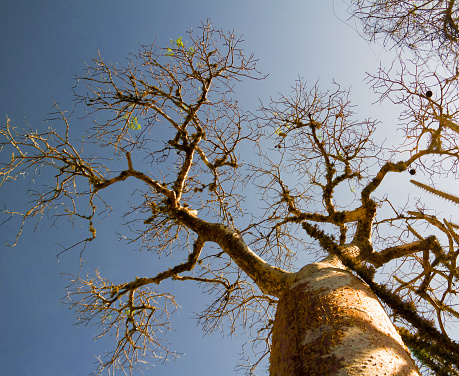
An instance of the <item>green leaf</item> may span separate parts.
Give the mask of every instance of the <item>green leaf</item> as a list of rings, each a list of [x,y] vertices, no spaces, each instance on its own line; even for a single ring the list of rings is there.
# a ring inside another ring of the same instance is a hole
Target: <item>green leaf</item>
[[[129,121],[128,124],[129,128],[135,130],[139,130],[141,129],[141,125],[138,122],[137,117],[133,116],[132,116]],[[124,115],[123,117],[124,119],[128,119],[128,115]]]
[[[182,36],[181,36],[175,41],[177,46],[177,47],[182,48],[184,47],[184,43],[182,41]]]
[[[174,53],[172,49],[171,48],[167,48],[167,50],[165,54],[165,56],[170,56],[170,57],[174,56]]]
[[[275,131],[276,134],[281,137],[286,137],[286,133],[283,132],[283,130],[282,132],[280,128],[277,128]]]
[[[141,125],[138,122],[136,117],[132,117],[129,122],[129,125],[130,129],[136,130],[140,130],[141,129]]]

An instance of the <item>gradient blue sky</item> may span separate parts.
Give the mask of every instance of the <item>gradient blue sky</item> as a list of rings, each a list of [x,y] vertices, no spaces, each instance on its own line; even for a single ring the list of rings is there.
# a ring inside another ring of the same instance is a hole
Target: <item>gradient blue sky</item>
[[[259,58],[259,69],[270,76],[265,81],[243,84],[239,95],[247,109],[256,109],[259,99],[287,92],[299,74],[312,84],[319,80],[327,87],[333,78],[345,87],[352,87],[352,97],[364,116],[384,116],[392,122],[398,112],[370,104],[375,100],[368,85],[363,82],[366,71],[375,71],[381,61],[390,62],[393,56],[379,46],[367,44],[345,20],[345,7],[340,0],[283,0],[181,1],[133,0],[43,0],[39,1],[3,0],[0,27],[1,48],[0,73],[0,113],[4,120],[7,114],[15,125],[23,126],[24,117],[33,128],[43,129],[49,125],[45,120],[53,110],[53,99],[65,110],[73,109],[71,88],[75,83],[72,75],[83,73],[84,65],[100,51],[105,60],[123,63],[128,53],[137,50],[139,44],[151,44],[156,37],[158,45],[166,45],[170,38],[176,38],[209,17],[217,28],[233,29],[245,38],[244,48]],[[0,231],[0,301],[4,303],[0,313],[0,374],[46,376],[53,375],[82,376],[94,371],[92,354],[98,355],[113,347],[112,337],[92,342],[95,327],[73,327],[74,315],[58,302],[65,294],[66,280],[60,278],[60,273],[79,273],[79,250],[62,254],[57,263],[56,255],[62,250],[58,243],[68,245],[81,234],[80,229],[66,226],[49,230],[49,223],[37,230],[27,226],[16,248],[5,247],[4,241],[13,241],[17,223],[9,221]],[[193,285],[178,289],[172,281],[160,286],[175,289],[181,309],[174,321],[176,331],[171,334],[170,339],[175,349],[186,354],[176,361],[148,370],[145,375],[197,375],[204,376],[232,374],[240,358],[241,346],[247,339],[243,336],[228,338],[219,334],[203,337],[201,330],[191,318],[194,311],[199,311],[208,300]],[[135,276],[151,276],[162,267],[152,255],[135,252],[124,244],[117,242],[112,231],[118,219],[114,216],[109,224],[98,227],[98,238],[84,254],[83,273],[91,273],[99,267],[103,275],[113,280],[128,281]],[[25,203],[26,186],[12,185],[1,190],[1,205],[20,211]],[[74,119],[73,127],[87,127],[87,120]],[[392,139],[395,134],[381,129],[380,136]],[[109,199],[123,201],[114,190]]]

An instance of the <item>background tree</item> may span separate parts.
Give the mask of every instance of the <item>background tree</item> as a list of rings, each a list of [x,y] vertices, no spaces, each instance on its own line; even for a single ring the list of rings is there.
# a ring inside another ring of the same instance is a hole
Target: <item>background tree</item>
[[[408,48],[416,54],[429,57],[436,56],[449,65],[452,72],[456,73],[459,42],[459,4],[454,0],[447,0],[425,1],[420,0],[410,1],[386,0],[351,0],[349,9],[352,16],[361,20],[363,25],[363,34],[370,40],[375,40],[382,37],[385,45],[392,44],[397,47]]]
[[[233,32],[226,34],[205,24],[198,32],[172,41],[167,49],[145,46],[122,68],[105,63],[99,55],[89,67],[76,98],[89,106],[88,116],[95,121],[82,143],[71,140],[69,120],[60,112],[65,128],[63,133],[53,129],[43,133],[27,130],[18,132],[9,122],[3,131],[2,153],[12,153],[10,162],[2,166],[3,183],[29,172],[53,169],[55,181],[42,191],[31,193],[35,203],[23,218],[39,220],[43,215],[87,220],[90,236],[81,242],[85,246],[96,237],[95,220],[109,209],[102,193],[132,177],[146,187],[133,193],[133,208],[127,215],[132,240],[160,255],[178,251],[183,257],[183,262],[158,274],[115,285],[97,272],[93,278],[73,277],[68,302],[77,312],[80,322],[97,321],[104,333],[116,332],[116,349],[100,362],[100,369],[130,369],[151,357],[161,359],[172,354],[162,336],[176,305],[173,295],[154,287],[166,279],[197,282],[217,297],[199,316],[205,330],[211,332],[225,321],[233,331],[237,324],[256,328],[255,339],[266,343],[265,356],[271,351],[271,374],[288,374],[292,368],[332,374],[344,368],[371,375],[383,369],[395,375],[403,367],[407,375],[417,372],[400,338],[375,297],[382,301],[403,339],[434,372],[457,374],[459,349],[445,326],[445,319],[457,317],[454,305],[458,235],[452,222],[439,220],[418,203],[415,211],[400,210],[391,205],[391,199],[377,190],[386,178],[414,167],[438,175],[457,170],[458,147],[455,138],[457,81],[419,70],[411,76],[403,63],[398,73],[381,71],[372,78],[374,90],[407,107],[404,113],[406,143],[388,151],[372,139],[377,122],[356,119],[348,92],[335,83],[333,89],[322,93],[316,85],[310,89],[299,79],[290,96],[283,96],[262,107],[260,115],[246,114],[231,97],[232,82],[248,77],[259,77],[252,55],[244,55]],[[262,216],[244,211],[244,192],[250,192],[255,182],[266,204]],[[330,256],[319,262],[292,273],[295,258],[302,249]],[[410,269],[398,267],[384,286],[375,282],[374,273],[385,264],[403,261]],[[238,150],[258,150],[243,165]],[[375,358],[361,357],[374,350]],[[426,96],[428,88],[437,96]]]

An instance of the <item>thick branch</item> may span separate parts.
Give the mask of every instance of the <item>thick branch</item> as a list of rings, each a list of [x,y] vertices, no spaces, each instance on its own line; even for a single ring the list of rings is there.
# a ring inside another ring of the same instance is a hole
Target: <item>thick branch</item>
[[[336,224],[341,223],[355,222],[363,218],[364,210],[360,207],[350,211],[345,211],[335,212],[330,215],[325,215],[317,213],[301,213],[300,210],[295,209],[295,216],[290,216],[284,219],[281,224],[290,222],[299,223],[308,220],[317,222],[332,223]]]
[[[126,180],[128,177],[132,176],[144,182],[154,189],[158,193],[163,195],[171,200],[175,205],[176,199],[175,192],[168,189],[156,181],[152,179],[143,173],[131,169],[122,171],[118,176],[93,185],[96,191],[106,188],[111,185],[117,182]]]
[[[185,207],[174,211],[175,219],[201,236],[207,241],[211,241],[217,243],[231,258],[258,286],[265,294],[277,296],[293,281],[295,274],[270,265],[257,255],[247,246],[242,237],[237,231],[219,223],[209,223],[192,215]]]
[[[409,255],[418,252],[422,251],[426,249],[432,249],[433,245],[438,245],[438,241],[435,236],[431,236],[423,240],[388,248],[385,249],[379,252],[375,252],[369,255],[365,260],[369,262],[378,268],[394,259]]]

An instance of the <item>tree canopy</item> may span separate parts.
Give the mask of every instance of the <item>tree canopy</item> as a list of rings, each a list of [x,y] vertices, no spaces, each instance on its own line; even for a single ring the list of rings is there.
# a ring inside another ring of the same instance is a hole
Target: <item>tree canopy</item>
[[[226,32],[205,24],[163,47],[143,46],[124,66],[112,65],[98,56],[87,67],[86,74],[80,77],[75,96],[93,123],[82,140],[73,140],[71,119],[57,106],[63,129],[50,128],[42,133],[31,128],[19,129],[9,121],[0,131],[2,154],[12,157],[1,166],[2,185],[16,183],[19,176],[26,175],[31,182],[39,173],[46,177],[44,189],[31,191],[32,207],[22,215],[24,221],[39,221],[44,217],[87,221],[88,237],[77,244],[84,249],[96,236],[96,224],[110,209],[103,192],[132,178],[144,187],[126,193],[133,205],[125,215],[128,232],[124,239],[159,255],[179,253],[184,261],[157,274],[115,285],[98,271],[92,277],[72,276],[67,302],[76,312],[79,323],[97,322],[103,330],[101,335],[115,333],[116,348],[101,361],[98,372],[106,368],[130,370],[147,360],[158,361],[175,354],[167,345],[165,333],[177,305],[174,296],[160,287],[163,280],[195,281],[216,299],[198,315],[204,331],[211,332],[225,323],[232,332],[238,324],[254,331],[253,339],[266,345],[261,358],[269,354],[273,315],[279,293],[294,274],[295,261],[301,251],[335,256],[367,283],[383,303],[406,343],[425,366],[440,374],[458,374],[459,344],[453,340],[448,324],[457,321],[457,295],[459,228],[452,220],[432,214],[427,204],[420,201],[402,208],[395,207],[380,185],[395,174],[424,171],[434,177],[457,173],[459,157],[458,132],[458,78],[430,71],[419,59],[413,63],[402,61],[367,77],[375,92],[403,108],[400,118],[403,143],[388,148],[373,136],[379,124],[377,120],[359,118],[351,101],[350,92],[334,81],[327,91],[298,79],[290,93],[261,104],[260,111],[247,111],[237,101],[233,93],[234,84],[243,79],[262,79],[254,56],[243,51],[240,38],[232,31]],[[379,268],[397,262],[387,281],[376,282]],[[248,200],[260,200],[260,212],[248,210]],[[431,186],[418,181],[414,183],[423,188]]]
[[[420,0],[410,1],[386,0],[351,0],[349,8],[351,15],[361,20],[363,25],[363,34],[370,40],[375,40],[382,37],[385,44],[408,49],[423,57],[438,57],[454,69],[457,63],[457,56],[459,37],[459,28],[458,5],[455,0],[446,0],[424,1]]]

